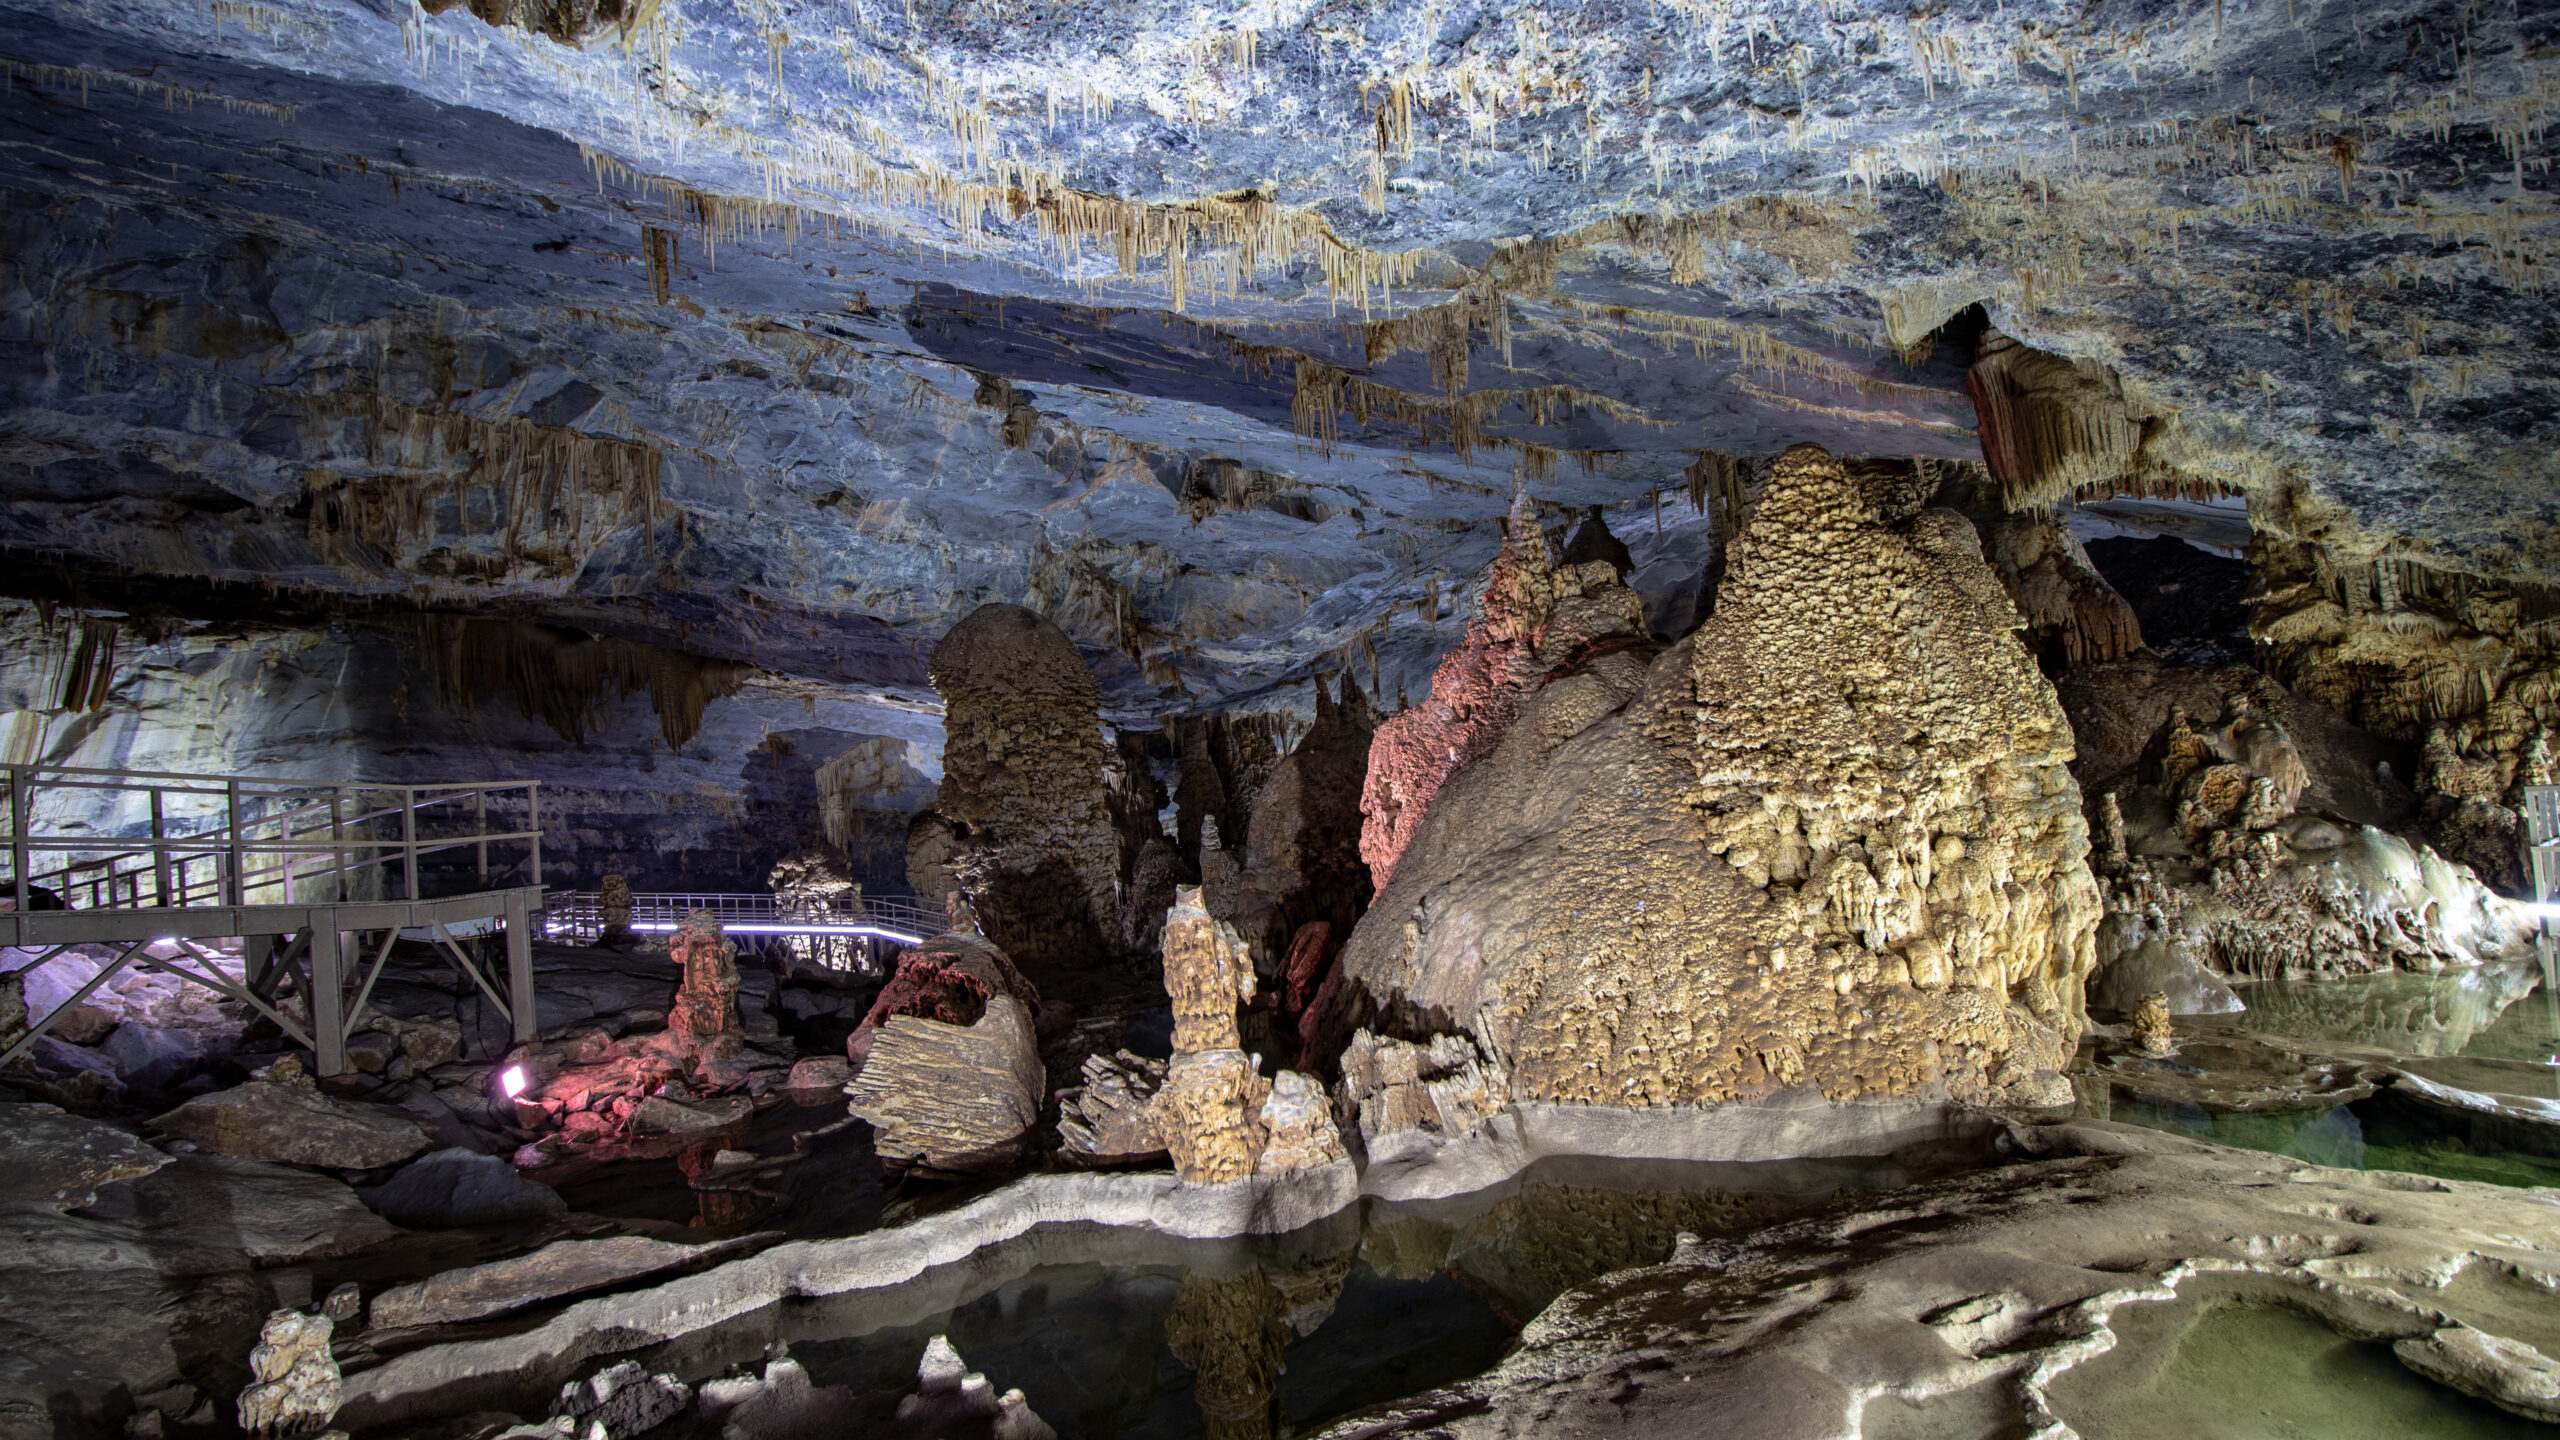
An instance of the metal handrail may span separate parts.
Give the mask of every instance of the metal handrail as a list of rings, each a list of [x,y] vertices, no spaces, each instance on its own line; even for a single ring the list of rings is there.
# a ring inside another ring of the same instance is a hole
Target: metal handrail
[[[811,905],[788,903],[769,893],[648,892],[632,894],[631,927],[636,930],[669,931],[696,911],[707,911],[727,926],[789,926],[783,933],[803,935],[862,934],[908,944],[918,943],[946,929],[944,911],[916,903],[913,896],[863,894],[839,910],[831,906],[821,913]],[[601,892],[551,892],[546,901],[545,933],[590,942],[603,933]]]
[[[532,884],[541,881],[540,795],[537,781],[394,783],[296,780],[261,776],[225,777],[33,764],[6,765],[10,812],[8,893],[22,911],[39,885],[88,908],[133,908],[246,903],[251,892],[282,889],[287,902],[321,884],[336,901],[354,899],[354,880],[398,862],[406,895],[421,899],[420,859],[467,847],[474,848],[476,880],[484,889],[491,878],[489,845],[522,844]],[[39,834],[34,827],[34,796],[48,790],[140,792],[148,796],[151,835]],[[219,822],[172,836],[169,799],[220,797],[220,810],[195,817]],[[472,801],[467,828],[450,834],[422,833],[421,815]],[[509,812],[522,794],[523,820],[507,815],[507,829],[490,829],[491,800]],[[40,873],[37,858],[48,853],[85,856]],[[397,819],[398,839],[373,838],[362,830]],[[261,815],[247,813],[259,801],[300,802]]]

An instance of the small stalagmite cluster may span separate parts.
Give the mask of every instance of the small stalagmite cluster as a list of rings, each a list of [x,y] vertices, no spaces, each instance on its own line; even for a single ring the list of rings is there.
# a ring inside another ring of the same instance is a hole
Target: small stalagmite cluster
[[[1818,447],[1796,446],[1775,465],[1704,628],[1647,668],[1641,650],[1514,628],[1537,611],[1489,597],[1484,628],[1559,661],[1483,760],[1445,780],[1347,951],[1335,1025],[1406,1040],[1462,1039],[1506,1098],[1640,1105],[1714,1103],[1807,1088],[1832,1097],[1927,1096],[2050,1103],[2070,1097],[2060,1075],[2077,1035],[2100,909],[2064,717],[2015,633],[2020,621],[1963,516],[1864,488]],[[1515,542],[1510,577],[1538,575],[1538,551]]]
[[[951,629],[936,647],[928,670],[945,706],[944,777],[934,810],[921,819],[910,840],[909,880],[920,895],[967,892],[994,943],[1025,965],[1087,966],[1112,953],[1119,931],[1120,844],[1105,800],[1108,759],[1099,728],[1100,691],[1071,641],[1049,621],[1017,605],[983,605]]]
[[[1126,1053],[1087,1061],[1084,1087],[1061,1095],[1061,1134],[1070,1152],[1095,1159],[1125,1159],[1167,1150],[1177,1173],[1190,1184],[1220,1184],[1323,1168],[1346,1159],[1324,1087],[1310,1076],[1286,1069],[1266,1078],[1259,1057],[1244,1048],[1236,1011],[1256,993],[1250,952],[1231,926],[1209,914],[1197,887],[1182,888],[1163,928],[1163,975],[1174,1018],[1173,1055],[1163,1066]]]

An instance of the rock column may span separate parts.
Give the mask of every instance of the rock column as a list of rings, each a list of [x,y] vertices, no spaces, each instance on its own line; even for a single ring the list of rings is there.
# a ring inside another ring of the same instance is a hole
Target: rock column
[[[1099,690],[1072,643],[1049,621],[1016,605],[988,605],[967,616],[936,646],[928,671],[945,704],[945,775],[935,803],[939,824],[922,826],[911,846],[910,880],[928,897],[957,888],[974,902],[988,938],[1025,965],[1092,965],[1115,950],[1119,926],[1119,840],[1107,804],[1107,757],[1099,722]]]

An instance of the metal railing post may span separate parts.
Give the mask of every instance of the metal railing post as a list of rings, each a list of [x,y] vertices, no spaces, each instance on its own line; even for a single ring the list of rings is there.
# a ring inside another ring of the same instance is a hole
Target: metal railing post
[[[227,857],[228,881],[225,887],[227,902],[233,905],[245,904],[244,846],[243,842],[240,781],[234,778],[226,780],[226,812],[228,824],[228,842]]]
[[[149,791],[156,905],[166,909],[170,904],[171,885],[164,805],[164,791],[154,785]]]
[[[527,783],[528,805],[528,829],[531,834],[531,883],[538,887],[544,884],[542,858],[542,828],[539,804],[539,781]]]
[[[523,890],[509,892],[505,905],[504,923],[510,994],[509,1005],[513,1021],[513,1039],[520,1044],[539,1039],[531,954],[530,907]]]
[[[30,828],[28,812],[32,787],[26,776],[26,767],[12,764],[9,768],[9,792],[11,812],[11,850],[14,878],[14,906],[20,914],[29,909],[30,863],[29,836]]]
[[[348,852],[343,848],[336,848],[332,854],[333,873],[335,877],[334,898],[342,902],[353,899],[350,884]],[[333,787],[330,798],[330,828],[333,841],[343,842],[345,838],[343,820],[343,789]]]
[[[417,863],[416,791],[414,787],[403,787],[402,834],[404,873],[407,900],[414,902],[420,898]]]
[[[341,1074],[347,1071],[341,941],[335,909],[314,909],[310,915],[310,998],[316,1074],[324,1077]]]
[[[475,789],[473,793],[475,816],[474,832],[481,837],[476,845],[477,877],[479,885],[485,889],[489,878],[488,857],[487,792],[483,789]]]

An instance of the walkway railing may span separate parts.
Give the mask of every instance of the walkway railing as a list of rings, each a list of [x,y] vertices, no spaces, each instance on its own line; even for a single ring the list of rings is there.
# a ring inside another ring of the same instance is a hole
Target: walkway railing
[[[942,910],[923,907],[911,896],[862,896],[838,908],[789,903],[771,893],[633,893],[629,929],[638,934],[669,934],[696,910],[713,913],[729,935],[752,941],[770,937],[864,937],[908,945],[919,944],[947,928]],[[600,892],[553,892],[545,916],[547,938],[568,943],[592,943],[601,937],[606,923]]]
[[[6,767],[10,874],[0,891],[18,910],[177,907],[425,898],[428,889],[487,890],[494,884],[538,885],[542,874],[539,782],[395,785],[13,764]],[[424,868],[460,874],[458,884],[433,885]]]
[[[374,986],[400,936],[429,941],[504,1015],[519,1043],[539,1034],[530,960],[534,918],[542,909],[540,794],[536,782],[392,785],[15,764],[5,766],[8,874],[0,880],[0,945],[34,953],[0,957],[0,973],[25,974],[78,946],[107,945],[117,952],[81,988],[0,1053],[1,1066],[26,1053],[63,1015],[131,965],[203,986],[262,1014],[312,1052],[321,1075],[346,1069],[346,1040],[365,1021]],[[506,991],[461,937],[504,930]],[[209,942],[231,936],[241,940],[237,965],[221,959]],[[300,997],[299,1014],[279,1003],[289,989]]]

